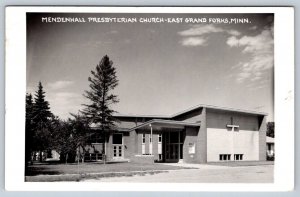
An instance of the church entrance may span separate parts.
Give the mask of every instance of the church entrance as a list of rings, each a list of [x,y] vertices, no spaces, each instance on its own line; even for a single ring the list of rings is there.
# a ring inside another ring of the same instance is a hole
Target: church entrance
[[[165,131],[164,134],[163,138],[164,140],[164,160],[167,162],[179,162],[179,160],[183,159],[183,148],[184,134],[183,136],[184,131],[182,130],[178,131],[174,130],[176,131],[168,130],[170,131]]]

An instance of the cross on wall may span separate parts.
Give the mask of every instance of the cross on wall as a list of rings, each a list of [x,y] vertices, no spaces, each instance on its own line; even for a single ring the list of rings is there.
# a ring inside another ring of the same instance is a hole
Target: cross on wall
[[[233,117],[231,117],[231,124],[227,124],[226,126],[227,128],[231,128],[231,131],[234,131],[236,129],[234,128],[239,128],[239,125],[235,125],[233,122]]]
[[[231,117],[231,123],[226,125],[227,128],[231,128],[231,133],[230,131],[231,135],[230,133],[231,137],[231,155],[234,155],[235,153],[234,143],[235,139],[235,133],[234,135],[235,128],[239,128],[239,125],[234,124],[233,121],[233,117]]]

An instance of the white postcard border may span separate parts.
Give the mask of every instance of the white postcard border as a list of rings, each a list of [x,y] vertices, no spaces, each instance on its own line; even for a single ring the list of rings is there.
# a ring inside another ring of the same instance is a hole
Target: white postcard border
[[[5,108],[6,112],[5,119],[5,186],[7,190],[22,191],[292,191],[294,184],[294,70],[294,9],[291,7],[159,7],[161,8],[153,7],[6,7],[6,28],[5,75],[6,79],[5,90]],[[274,114],[276,126],[276,157],[274,169],[274,183],[266,184],[233,184],[179,183],[98,183],[57,182],[37,183],[24,181],[25,136],[25,132],[19,132],[25,128],[25,105],[26,81],[26,12],[84,12],[88,13],[92,12],[113,13],[154,13],[275,13],[274,25],[275,69],[275,112]]]

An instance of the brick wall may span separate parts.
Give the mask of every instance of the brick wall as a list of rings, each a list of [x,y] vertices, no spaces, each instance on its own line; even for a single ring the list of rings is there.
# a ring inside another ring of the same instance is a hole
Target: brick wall
[[[130,162],[135,163],[154,163],[154,155],[138,155],[131,157]]]
[[[145,134],[145,154],[150,154],[149,144],[149,140],[151,132],[148,130],[139,130],[136,135],[137,139],[137,143],[134,145],[137,149],[138,151],[134,154],[137,155],[142,155],[142,136],[144,132]],[[154,155],[154,159],[157,160],[158,158],[158,135],[160,132],[161,131],[157,131],[153,130],[152,135],[152,154]]]
[[[123,142],[124,154],[124,158],[129,159],[136,154],[137,154],[136,149],[136,132],[134,131],[132,131],[130,132],[125,135],[123,135]]]
[[[266,116],[262,117],[261,117],[259,121],[260,122],[259,129],[259,160],[261,161],[265,161],[266,159],[266,129],[267,131],[266,122]]]
[[[195,128],[191,127],[187,127],[185,131],[185,135],[186,134],[183,146],[183,161],[186,163],[198,163],[200,162],[197,150],[199,145],[197,143],[198,130]],[[195,154],[190,154],[189,151],[189,147],[194,144],[195,144]]]
[[[197,138],[197,145],[198,145],[197,149],[197,153],[198,159],[196,160],[200,163],[206,163],[207,161],[207,126],[206,121],[207,117],[206,108],[202,108],[202,111],[200,117],[201,124],[199,130]]]
[[[200,108],[188,114],[182,115],[176,118],[176,119],[184,121],[195,122],[201,122],[201,123],[200,127],[186,127],[185,132],[185,139],[183,147],[183,158],[184,162],[189,163],[206,163],[207,161],[207,140],[206,119],[206,108]],[[195,145],[195,154],[189,154],[189,146],[194,143]]]

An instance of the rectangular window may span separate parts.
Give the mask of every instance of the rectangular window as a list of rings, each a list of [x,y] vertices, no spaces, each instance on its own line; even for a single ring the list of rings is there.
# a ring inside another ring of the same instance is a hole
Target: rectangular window
[[[179,143],[179,133],[177,132],[170,132],[170,143]]]
[[[117,133],[113,134],[113,144],[122,144],[122,134],[120,133]]]
[[[142,135],[142,155],[145,155],[146,154],[145,150],[145,146],[146,136],[144,132]]]
[[[184,143],[184,131],[180,131],[180,143]]]
[[[159,156],[159,159],[157,160],[161,161],[162,159],[162,154],[157,155]]]
[[[103,143],[104,139],[103,141],[103,137],[102,134],[98,133],[90,133],[89,136],[88,142],[91,143]]]
[[[231,159],[231,155],[229,154],[220,154],[219,156],[219,160],[222,161],[232,160]]]
[[[117,148],[118,147],[114,146],[114,157],[118,156],[117,155]]]
[[[119,146],[119,157],[123,156],[122,155],[122,148],[123,147]]]
[[[162,134],[159,134],[158,137],[158,142],[161,143],[162,141]]]
[[[238,161],[239,160],[243,160],[243,154],[234,154],[234,160]]]
[[[145,144],[145,137],[146,139],[145,133],[143,133],[142,138],[142,143]]]

